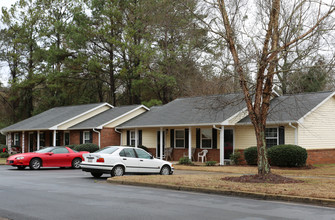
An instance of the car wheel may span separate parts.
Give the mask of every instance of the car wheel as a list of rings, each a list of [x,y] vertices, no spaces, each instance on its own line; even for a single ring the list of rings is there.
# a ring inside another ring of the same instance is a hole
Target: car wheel
[[[97,178],[101,177],[103,173],[91,172],[91,175],[96,178]]]
[[[40,168],[41,166],[41,160],[37,158],[35,158],[31,160],[29,165],[30,169],[36,170]]]
[[[23,170],[27,167],[25,166],[18,166],[17,167],[19,170]]]
[[[83,161],[79,158],[75,158],[72,162],[72,168],[76,169],[80,168],[80,163]]]
[[[164,165],[161,169],[160,174],[163,175],[169,175],[170,174],[170,170],[171,170],[169,166],[168,165]]]
[[[124,174],[124,168],[121,166],[118,166],[114,167],[111,173],[111,175],[112,177],[117,176],[123,176]]]

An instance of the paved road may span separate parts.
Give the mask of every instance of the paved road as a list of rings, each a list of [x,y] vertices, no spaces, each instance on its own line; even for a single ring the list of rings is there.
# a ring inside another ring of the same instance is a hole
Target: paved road
[[[128,219],[145,220],[154,219],[165,220],[163,219],[185,220],[190,219],[194,220],[199,219],[213,220],[218,219],[241,219],[245,220],[272,219],[335,219],[335,209],[289,203],[265,201],[196,193],[119,185],[104,183],[107,177],[100,179],[94,179],[90,175],[79,170],[65,169],[43,169],[36,171],[27,169],[22,171],[6,166],[0,166],[0,218],[24,220],[36,219],[75,220],[96,219],[100,220],[107,219]]]

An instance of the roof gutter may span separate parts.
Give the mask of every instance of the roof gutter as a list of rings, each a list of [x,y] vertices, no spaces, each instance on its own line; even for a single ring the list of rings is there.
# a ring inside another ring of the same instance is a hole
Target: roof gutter
[[[295,145],[298,145],[298,140],[297,135],[298,137],[297,128],[298,127],[293,126],[291,122],[289,124],[290,128],[291,126],[294,130],[295,128]]]
[[[98,133],[98,143],[99,149],[101,146],[100,145],[101,135],[99,131],[95,130],[95,128],[92,129],[92,130],[97,133]]]

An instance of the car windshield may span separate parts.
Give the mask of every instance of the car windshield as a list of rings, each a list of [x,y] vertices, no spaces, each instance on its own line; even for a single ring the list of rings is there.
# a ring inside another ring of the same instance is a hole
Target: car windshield
[[[50,152],[56,147],[46,147],[48,148],[44,148],[37,151],[34,152],[36,153],[45,153]]]
[[[117,150],[119,148],[117,147],[107,147],[105,148],[104,148],[94,152],[95,153],[107,154],[111,154]]]

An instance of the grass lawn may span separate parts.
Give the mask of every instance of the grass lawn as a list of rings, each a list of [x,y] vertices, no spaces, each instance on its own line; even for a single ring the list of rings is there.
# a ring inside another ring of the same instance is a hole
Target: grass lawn
[[[292,169],[272,169],[273,173],[287,176],[305,181],[304,183],[284,184],[254,183],[240,183],[220,180],[224,177],[245,174],[254,174],[258,171],[256,167],[244,166],[203,167],[201,166],[186,166],[176,165],[175,170],[196,170],[217,172],[218,173],[204,174],[197,174],[162,176],[158,175],[138,176],[128,176],[109,178],[113,182],[120,182],[127,181],[151,184],[157,184],[171,186],[181,186],[197,188],[201,188],[226,191],[225,190],[261,193],[277,195],[286,195],[304,197],[308,197],[326,199],[335,199],[335,164],[331,165],[319,166],[313,169],[298,170]]]
[[[0,165],[5,165],[7,158],[0,158]]]

